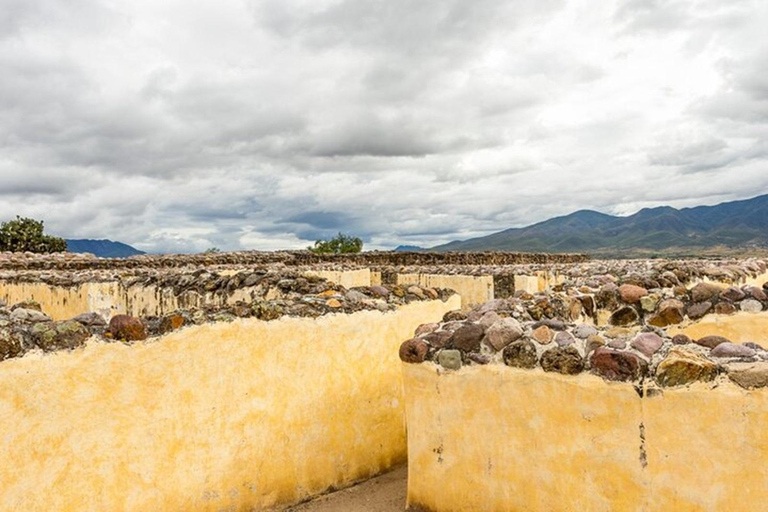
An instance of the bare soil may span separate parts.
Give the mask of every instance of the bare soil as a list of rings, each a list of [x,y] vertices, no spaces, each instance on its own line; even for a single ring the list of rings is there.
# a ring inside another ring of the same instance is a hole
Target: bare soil
[[[403,466],[390,472],[348,488],[316,498],[311,501],[290,508],[285,512],[401,512],[405,511],[407,480],[407,466]]]

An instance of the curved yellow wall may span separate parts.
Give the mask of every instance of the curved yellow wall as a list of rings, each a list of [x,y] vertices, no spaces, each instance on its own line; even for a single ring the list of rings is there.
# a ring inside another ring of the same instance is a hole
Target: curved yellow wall
[[[714,389],[702,384],[686,389],[673,389],[642,399],[630,383],[608,383],[593,375],[563,376],[536,370],[519,370],[496,365],[467,367],[457,372],[440,373],[435,364],[403,365],[408,431],[409,470],[408,503],[432,511],[531,511],[621,512],[626,511],[762,511],[768,501],[768,473],[763,469],[768,456],[768,390],[746,391],[726,382]]]
[[[768,312],[756,313],[739,312],[733,315],[709,315],[696,322],[686,326],[676,326],[668,330],[669,334],[673,336],[679,333],[683,333],[694,339],[710,335],[716,335],[723,336],[736,343],[754,342],[759,343],[768,343]]]
[[[59,511],[193,511],[254,510],[298,501],[336,486],[344,486],[382,471],[406,459],[406,450],[398,346],[421,322],[438,320],[446,311],[459,307],[456,295],[447,302],[435,301],[414,303],[388,314],[370,311],[312,319],[284,318],[270,323],[251,319],[186,328],[154,341],[129,346],[90,341],[85,349],[47,354],[34,353],[0,363],[0,455],[0,511],[54,510]]]

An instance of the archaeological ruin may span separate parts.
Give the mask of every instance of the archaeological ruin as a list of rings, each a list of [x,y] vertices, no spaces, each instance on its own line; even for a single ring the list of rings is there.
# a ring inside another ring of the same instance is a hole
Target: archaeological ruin
[[[300,251],[226,253],[99,259],[85,254],[0,254],[0,416],[3,420],[0,510],[278,510],[382,473],[408,461],[408,508],[423,511],[496,510],[756,510],[768,497],[768,474],[762,468],[768,445],[762,424],[768,415],[768,262],[761,260],[592,260],[582,255],[491,253],[366,253],[324,257]]]

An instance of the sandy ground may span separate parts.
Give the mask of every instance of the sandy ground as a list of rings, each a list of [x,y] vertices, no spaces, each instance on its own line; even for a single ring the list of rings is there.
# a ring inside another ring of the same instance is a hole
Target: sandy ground
[[[290,508],[286,512],[403,512],[405,508],[407,480],[407,466],[403,466],[395,470],[352,487],[333,493],[319,497],[309,502]]]

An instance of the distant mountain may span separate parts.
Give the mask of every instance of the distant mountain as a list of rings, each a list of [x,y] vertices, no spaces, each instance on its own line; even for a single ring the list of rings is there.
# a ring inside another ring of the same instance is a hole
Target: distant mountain
[[[122,258],[145,253],[126,244],[109,240],[101,240],[83,239],[71,240],[67,239],[67,251],[75,253],[92,253],[98,257],[107,258]]]
[[[399,245],[401,246],[397,246],[394,250],[396,252],[415,252],[424,251],[424,248],[419,246],[409,245]]]
[[[451,242],[430,249],[440,251],[470,251],[497,250],[531,252],[582,252],[609,255],[641,254],[658,252],[669,253],[690,253],[717,247],[730,248],[768,248],[768,194],[747,200],[730,202],[712,206],[677,209],[668,206],[644,209],[628,217],[617,217],[589,210],[581,210],[566,216],[553,218],[527,227],[509,229],[483,237]]]

